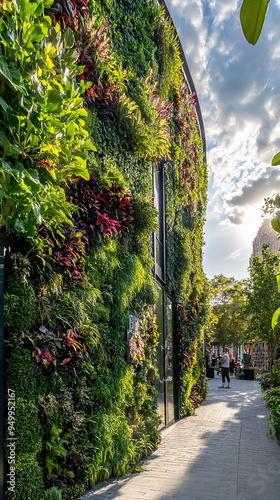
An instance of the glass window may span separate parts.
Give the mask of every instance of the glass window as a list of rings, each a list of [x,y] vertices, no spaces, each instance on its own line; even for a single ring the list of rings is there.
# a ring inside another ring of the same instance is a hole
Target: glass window
[[[163,168],[160,166],[155,168],[154,173],[154,200],[155,206],[158,212],[157,220],[158,224],[158,227],[155,233],[155,254],[156,274],[164,281],[164,246],[165,242],[164,225],[164,195]]]
[[[174,418],[174,384],[173,380],[174,374],[173,348],[173,311],[171,299],[167,298],[166,299],[165,315],[166,319],[166,340],[165,344],[166,352],[166,385],[167,383],[166,392],[167,396],[166,407],[166,424],[170,423]]]
[[[156,385],[157,394],[157,398],[158,412],[162,417],[163,422],[162,423],[163,427],[165,424],[165,366],[164,334],[163,299],[163,291],[161,287],[158,287],[158,293],[159,291],[158,299],[156,305],[156,321],[159,335],[157,349],[157,359],[158,377]]]

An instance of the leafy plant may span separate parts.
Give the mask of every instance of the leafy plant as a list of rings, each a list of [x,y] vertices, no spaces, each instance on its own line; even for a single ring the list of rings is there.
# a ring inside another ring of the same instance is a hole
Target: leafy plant
[[[182,65],[180,54],[178,38],[171,21],[168,17],[163,15],[155,30],[155,39],[157,46],[157,51],[156,55],[158,60],[159,68],[159,73],[160,89],[162,94],[166,99],[168,96],[170,87],[177,86],[180,79],[180,73]]]
[[[51,268],[55,265],[57,269],[69,276],[74,280],[78,280],[82,279],[82,264],[85,251],[85,241],[88,241],[85,234],[81,229],[68,224],[61,225],[52,231],[43,226],[38,227],[38,232],[42,238],[43,242],[43,248],[42,252],[44,261],[45,268]]]
[[[259,382],[261,386],[261,389],[264,391],[270,388],[271,387],[271,383],[270,376],[269,372],[267,372],[260,374],[256,374],[256,378]]]
[[[267,404],[271,415],[268,416],[268,420],[270,423],[270,427],[269,432],[272,437],[276,436],[280,440],[280,387],[277,387],[266,390],[263,394],[265,403]]]
[[[141,362],[144,358],[145,360],[144,347],[144,343],[139,333],[138,328],[135,333],[131,336],[129,343],[130,353],[131,359],[134,361]]]
[[[207,386],[206,379],[204,375],[204,368],[202,360],[202,356],[199,357],[202,336],[201,331],[197,327],[199,307],[197,302],[193,300],[189,303],[188,307],[180,306],[179,310],[180,332],[180,376],[181,396],[181,409],[182,415],[194,413],[195,409],[207,394]]]
[[[50,435],[47,439],[45,443],[45,455],[44,459],[45,463],[44,466],[46,470],[48,478],[52,478],[55,472],[59,475],[63,474],[64,477],[74,478],[73,472],[67,471],[61,463],[67,457],[68,453],[66,448],[64,447],[68,445],[70,436],[67,434],[61,435],[62,430],[57,428],[53,425]]]
[[[62,495],[61,491],[56,488],[57,487],[52,487],[52,488],[46,491],[44,499],[47,500],[62,500]]]
[[[47,226],[69,221],[70,204],[66,202],[62,183],[76,175],[88,177],[86,165],[88,150],[95,150],[84,127],[85,123],[81,117],[88,114],[81,106],[83,100],[80,95],[85,89],[72,85],[78,71],[73,63],[77,57],[74,51],[67,50],[73,45],[73,33],[69,27],[63,36],[55,27],[50,29],[52,20],[44,14],[42,3],[25,0],[22,5],[6,3],[0,21],[0,39],[2,64],[1,83],[1,126],[0,149],[1,159],[0,180],[2,188],[0,208],[1,224],[16,232],[23,233],[29,238],[36,241],[36,224],[45,223]],[[48,1],[43,6],[47,8],[52,3]]]
[[[74,32],[78,30],[79,25],[84,23],[88,14],[88,7],[87,9],[88,0],[54,0],[49,7],[46,8],[45,11],[51,18],[54,21],[59,23],[62,31],[63,31],[69,26]]]
[[[41,328],[42,332],[38,333],[36,337],[32,342],[34,346],[32,352],[32,356],[35,358],[38,368],[42,370],[50,365],[56,367],[60,366],[65,367],[69,362],[76,376],[76,368],[79,364],[84,365],[89,356],[85,342],[94,343],[91,332],[87,331],[82,331],[79,335],[75,330],[69,330],[65,333],[58,332],[54,333],[50,332],[44,328]]]
[[[132,210],[129,193],[124,193],[125,189],[113,183],[110,187],[100,187],[98,181],[92,173],[88,182],[80,180],[72,185],[69,196],[71,202],[79,208],[73,216],[78,228],[85,233],[87,237],[87,242],[96,232],[100,237],[111,237],[123,230],[128,231],[132,220]]]
[[[15,470],[17,479],[16,483],[15,492],[9,491],[7,493],[7,500],[14,500],[15,496],[19,498],[23,498],[27,500],[42,500],[43,495],[44,491],[44,485],[43,478],[42,469],[39,464],[35,453],[25,453],[17,456],[16,466]]]

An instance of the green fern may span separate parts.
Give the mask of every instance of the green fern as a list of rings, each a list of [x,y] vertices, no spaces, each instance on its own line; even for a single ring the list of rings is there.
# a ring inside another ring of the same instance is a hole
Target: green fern
[[[64,446],[66,444],[67,446],[69,439],[69,434],[65,434],[64,436],[60,437],[62,430],[57,428],[54,424],[51,430],[51,434],[48,441],[46,441],[45,446],[46,449],[45,466],[48,474],[51,478],[53,475],[53,471],[56,471],[58,474],[62,472],[62,469],[57,461],[58,458],[66,458],[68,453]]]
[[[61,491],[59,491],[56,487],[52,487],[52,488],[48,490],[45,492],[45,496],[44,500],[62,500],[62,495]]]

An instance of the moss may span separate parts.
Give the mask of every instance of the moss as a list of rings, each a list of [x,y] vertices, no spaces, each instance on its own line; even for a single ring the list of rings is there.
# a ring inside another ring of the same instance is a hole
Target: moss
[[[38,392],[34,368],[34,363],[28,350],[21,348],[17,348],[9,355],[7,374],[7,389],[15,391],[15,420],[16,450],[15,468],[16,480],[15,496],[9,489],[7,499],[12,499],[16,498],[28,500],[41,500],[43,489],[43,475],[42,470],[38,463],[38,454],[40,453],[42,444],[40,434],[40,425],[38,415]],[[6,438],[6,452],[8,458],[9,456],[9,450],[7,446],[8,440]],[[6,426],[6,437],[10,436],[8,428]]]
[[[16,498],[20,500],[42,500],[43,496],[44,488],[43,475],[42,470],[38,463],[36,456],[36,453],[24,453],[17,456],[15,469],[16,479],[15,484],[16,484],[14,493],[8,489],[7,494],[7,500],[13,500]]]
[[[21,281],[20,277],[16,276],[8,276],[7,281],[7,292],[5,293],[4,300],[5,327],[10,330],[21,332],[31,329],[36,323],[38,316],[34,289],[31,283],[26,283]]]

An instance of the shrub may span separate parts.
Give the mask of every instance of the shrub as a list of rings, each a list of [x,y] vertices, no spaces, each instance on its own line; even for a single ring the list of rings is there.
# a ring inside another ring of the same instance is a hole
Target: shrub
[[[7,498],[9,500],[14,500],[15,498],[21,500],[42,500],[44,488],[43,477],[42,470],[39,465],[36,457],[36,453],[24,453],[16,457],[16,467],[15,465],[16,482],[15,493],[8,491]]]
[[[236,378],[239,379],[243,379],[245,378],[244,373],[244,369],[241,368],[237,370],[236,373]]]
[[[280,387],[278,387],[269,389],[264,392],[264,400],[268,407],[271,414],[268,416],[268,420],[270,423],[270,427],[269,432],[272,437],[276,436],[280,440]]]
[[[45,494],[44,500],[62,500],[62,495],[61,491],[59,491],[56,487],[52,487],[52,488],[46,491]]]
[[[258,380],[260,384],[262,391],[265,391],[270,388],[271,383],[270,379],[270,375],[269,372],[264,372],[266,373],[260,374],[261,375],[256,374],[256,380]]]

